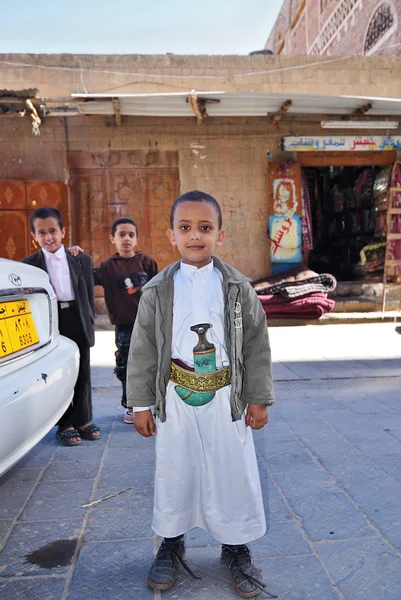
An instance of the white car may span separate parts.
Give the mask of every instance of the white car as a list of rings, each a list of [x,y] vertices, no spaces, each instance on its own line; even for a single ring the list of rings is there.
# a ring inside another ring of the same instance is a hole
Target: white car
[[[0,475],[12,466],[40,441],[57,422],[71,402],[79,368],[79,350],[75,343],[59,334],[57,301],[46,272],[32,266],[0,258]]]

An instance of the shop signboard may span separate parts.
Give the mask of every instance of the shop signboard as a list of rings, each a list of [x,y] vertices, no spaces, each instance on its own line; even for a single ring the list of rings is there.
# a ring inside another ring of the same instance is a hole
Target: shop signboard
[[[300,165],[292,160],[284,163],[270,163],[268,174],[269,222],[270,256],[273,274],[285,271],[302,262],[302,199]]]
[[[401,150],[401,136],[285,136],[282,140],[282,147],[283,151],[295,152],[340,151],[388,151]]]

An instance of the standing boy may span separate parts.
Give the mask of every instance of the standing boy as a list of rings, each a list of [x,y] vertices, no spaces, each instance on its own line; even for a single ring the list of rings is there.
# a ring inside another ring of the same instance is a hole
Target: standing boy
[[[134,221],[128,218],[120,218],[113,223],[111,230],[110,240],[118,252],[101,263],[93,271],[94,283],[104,287],[105,301],[110,321],[115,327],[115,341],[117,348],[115,374],[122,383],[122,405],[127,408],[126,385],[127,363],[132,332],[137,313],[142,286],[158,273],[157,263],[153,259],[142,252],[136,252],[138,240],[138,229]],[[133,416],[132,409],[127,409],[123,420],[127,423],[133,423]]]
[[[171,208],[169,239],[181,253],[181,260],[165,269],[144,288],[133,333],[128,364],[128,405],[134,407],[136,428],[144,437],[156,435],[156,428],[150,407],[154,407],[157,425],[155,493],[152,529],[164,539],[148,575],[148,586],[157,589],[170,589],[176,584],[179,563],[183,561],[185,549],[183,534],[195,527],[201,527],[222,543],[222,561],[229,568],[234,587],[241,597],[255,597],[264,587],[252,562],[247,543],[264,536],[266,525],[260,483],[251,429],[261,429],[268,421],[267,406],[274,403],[272,384],[270,349],[265,315],[259,300],[246,277],[225,263],[212,256],[215,248],[223,243],[225,237],[220,206],[214,198],[202,192],[194,191],[178,197]],[[205,373],[204,361],[196,362],[193,350],[197,340],[196,328],[205,335],[199,349],[207,355],[214,351],[217,371]]]
[[[68,255],[62,241],[65,236],[65,230],[60,212],[54,208],[45,207],[35,210],[30,217],[31,235],[42,249],[21,261],[47,271],[58,301],[59,330],[61,334],[72,340],[78,345],[80,352],[79,372],[72,402],[58,423],[58,430],[56,436],[63,445],[70,446],[78,445],[82,438],[90,440],[101,439],[100,430],[95,424],[91,424],[92,408],[90,366],[90,347],[94,345],[94,290],[91,257],[85,253],[75,257]]]

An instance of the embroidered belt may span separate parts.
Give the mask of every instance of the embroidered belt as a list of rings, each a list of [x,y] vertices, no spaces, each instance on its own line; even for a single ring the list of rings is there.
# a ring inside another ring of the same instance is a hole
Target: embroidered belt
[[[195,392],[214,392],[230,384],[230,370],[228,366],[211,373],[201,373],[186,369],[173,362],[172,361],[170,375],[170,381]]]

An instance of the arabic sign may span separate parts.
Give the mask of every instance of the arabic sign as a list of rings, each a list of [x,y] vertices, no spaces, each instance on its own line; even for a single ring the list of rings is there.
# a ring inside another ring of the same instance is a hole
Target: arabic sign
[[[271,241],[270,254],[271,262],[298,263],[302,261],[302,240],[301,217],[297,213],[290,216],[274,215],[270,215],[269,220],[270,239]]]
[[[289,136],[285,136],[282,140],[282,147],[283,151],[296,151],[300,152],[315,151],[382,151],[401,150],[401,136],[311,136],[307,137]]]

